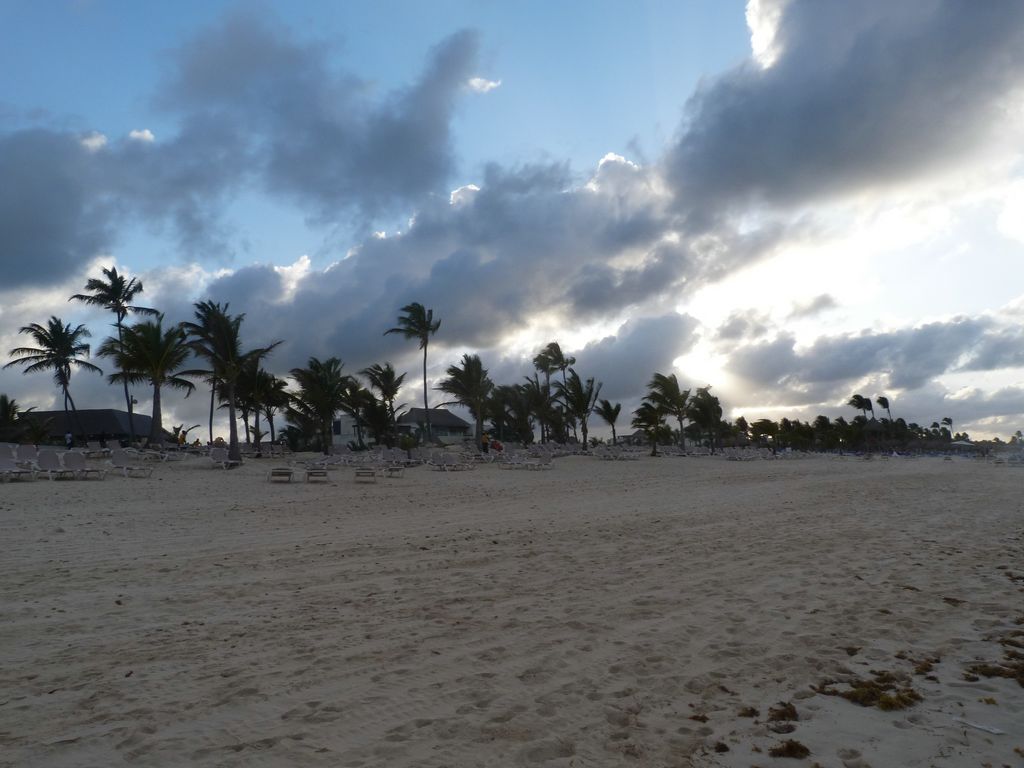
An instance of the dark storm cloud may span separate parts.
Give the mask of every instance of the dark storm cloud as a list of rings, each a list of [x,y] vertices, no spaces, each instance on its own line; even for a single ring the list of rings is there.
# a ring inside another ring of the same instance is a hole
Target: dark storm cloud
[[[592,376],[603,382],[602,397],[611,400],[636,398],[643,393],[654,371],[669,373],[673,371],[672,361],[690,350],[696,341],[695,331],[699,324],[693,317],[672,313],[661,316],[633,319],[621,326],[615,334],[590,343],[576,353],[577,362],[576,367],[583,376]]]
[[[299,40],[255,13],[238,11],[180,48],[177,69],[162,102],[170,109],[190,115],[205,115],[233,127],[239,140],[250,146],[249,158],[267,192],[292,197],[316,218],[333,221],[353,210],[367,217],[418,203],[427,194],[441,191],[455,164],[450,125],[457,96],[472,71],[478,49],[477,34],[467,30],[452,35],[432,50],[423,74],[411,86],[382,96],[368,83],[350,74],[334,72],[328,63],[328,47]]]
[[[958,368],[962,359],[983,343],[993,327],[992,321],[982,318],[958,318],[948,322],[940,322],[884,333],[869,333],[819,338],[809,347],[796,351],[794,337],[785,334],[769,342],[745,346],[735,351],[729,364],[730,370],[758,386],[765,388],[825,385],[844,385],[870,375],[885,375],[889,386],[900,389],[916,389],[935,377]]]
[[[383,331],[394,325],[400,307],[415,301],[433,309],[443,323],[435,344],[448,348],[490,348],[530,323],[599,321],[631,310],[652,313],[651,306],[663,299],[673,299],[710,278],[718,259],[729,259],[735,247],[751,260],[759,254],[746,235],[737,244],[723,235],[714,249],[687,241],[665,242],[662,229],[649,223],[658,212],[658,202],[638,188],[632,196],[590,185],[575,185],[562,165],[489,168],[482,189],[465,193],[457,204],[436,200],[421,209],[409,229],[395,236],[368,238],[345,259],[326,270],[313,272],[300,279],[293,296],[270,306],[280,288],[265,267],[258,270],[261,282],[253,285],[253,268],[246,268],[209,286],[209,296],[230,300],[237,309],[259,316],[272,337],[289,339],[298,356],[337,354],[362,366],[393,353],[394,337],[380,338]],[[634,168],[628,172],[640,178],[647,172]]]
[[[112,238],[108,208],[102,200],[95,197],[94,190],[102,178],[94,155],[85,149],[77,136],[43,130],[24,130],[0,136],[0,233],[2,237],[3,265],[2,283],[5,289],[47,285],[65,276],[110,243]]]
[[[748,62],[708,82],[691,97],[679,139],[667,158],[668,174],[693,225],[703,228],[720,217],[724,209],[738,210],[750,202],[786,206],[905,180],[950,163],[983,146],[992,129],[1000,124],[1007,97],[1021,87],[1024,70],[1024,4],[1011,0],[978,3],[967,0],[935,0],[924,3],[905,4],[882,1],[850,3],[845,0],[794,0],[783,5],[777,43],[782,54],[768,70]]]

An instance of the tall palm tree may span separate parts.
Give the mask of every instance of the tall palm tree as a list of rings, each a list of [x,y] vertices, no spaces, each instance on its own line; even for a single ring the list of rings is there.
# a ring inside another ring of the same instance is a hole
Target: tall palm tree
[[[69,390],[72,369],[92,371],[102,375],[102,369],[82,358],[90,354],[90,345],[82,340],[92,336],[83,324],[73,327],[54,315],[50,317],[45,327],[35,323],[20,328],[19,333],[27,334],[37,343],[36,347],[19,347],[11,350],[9,354],[15,359],[5,364],[5,369],[15,365],[26,365],[24,374],[50,370],[54,371],[54,380],[62,392],[64,400],[65,422],[67,431],[72,432],[72,422],[68,413],[69,406],[77,425],[77,411]],[[85,436],[79,426],[79,432],[84,441]]]
[[[533,359],[533,363],[536,369],[545,375],[545,384],[550,388],[550,377],[556,371],[561,371],[563,387],[566,383],[566,370],[577,362],[575,357],[565,355],[557,341],[548,343]],[[544,426],[542,422],[542,442],[544,439]],[[572,423],[573,430],[575,435],[575,423]],[[564,436],[558,440],[564,443]],[[551,437],[549,429],[548,437]]]
[[[886,410],[888,418],[891,423],[893,421],[890,408],[890,403],[887,397],[881,396],[877,396],[875,401],[878,405]]]
[[[272,444],[276,442],[275,423],[274,417],[279,412],[287,408],[290,402],[290,396],[287,390],[287,381],[268,373],[268,379],[262,405],[263,413],[267,420]]]
[[[195,388],[193,383],[182,377],[182,367],[191,354],[185,333],[180,324],[164,329],[162,325],[164,315],[158,315],[156,321],[144,321],[123,329],[118,338],[108,337],[99,348],[98,355],[112,358],[119,371],[108,376],[109,383],[149,383],[153,389],[152,421],[147,443],[158,443],[163,441],[161,392],[164,387],[185,391],[187,397]]]
[[[240,327],[245,314],[232,315],[227,312],[228,304],[221,306],[209,301],[195,303],[195,322],[184,323],[183,327],[189,338],[189,345],[193,353],[209,365],[209,369],[188,371],[186,375],[199,376],[216,381],[216,385],[220,388],[228,407],[229,421],[229,458],[241,463],[236,416],[236,388],[239,377],[252,360],[265,357],[283,342],[275,341],[266,346],[243,351],[241,346]]]
[[[668,428],[665,422],[665,413],[660,407],[645,399],[634,412],[634,416],[631,423],[635,428],[644,432],[651,444],[651,456],[657,456],[657,442],[664,437]]]
[[[666,416],[674,416],[677,420],[679,426],[680,446],[685,448],[685,439],[683,431],[683,423],[687,415],[690,391],[682,389],[675,374],[666,375],[656,372],[648,384],[649,393],[646,397],[651,403],[661,409]]]
[[[613,445],[617,445],[616,423],[621,411],[621,403],[613,404],[606,399],[601,399],[595,409],[596,414],[612,428]]]
[[[947,416],[942,418],[941,425],[947,429],[951,440],[952,439],[953,431],[953,422],[952,418]]]
[[[464,354],[460,365],[449,366],[446,371],[447,377],[438,384],[437,389],[451,396],[454,399],[442,405],[457,403],[467,408],[475,421],[475,441],[479,446],[483,432],[483,424],[487,402],[494,385],[488,375],[487,369],[483,368],[480,356]]]
[[[569,414],[579,421],[581,428],[584,450],[588,450],[588,419],[597,404],[597,400],[602,386],[602,382],[595,382],[594,378],[589,378],[583,381],[574,369],[570,368],[566,382],[556,382],[555,386]]]
[[[404,338],[418,340],[419,348],[423,350],[423,383],[426,436],[428,443],[432,440],[429,416],[427,377],[427,352],[430,338],[439,328],[441,320],[433,321],[433,309],[426,309],[421,303],[415,302],[404,306],[401,310],[404,314],[399,316],[397,320],[398,325],[385,331],[384,335],[395,333],[401,334]]]
[[[550,387],[547,383],[541,383],[536,373],[531,377],[524,377],[525,384],[519,385],[530,413],[536,417],[536,421],[540,426],[541,440],[542,444],[553,430],[555,423],[558,419]]]
[[[358,372],[367,378],[370,385],[370,389],[377,392],[386,407],[389,424],[388,433],[388,440],[395,431],[396,413],[395,400],[407,374],[398,375],[390,361],[383,364],[374,364]]]
[[[159,314],[157,310],[132,304],[135,297],[143,292],[143,283],[135,278],[128,280],[125,276],[118,273],[115,267],[101,270],[106,278],[90,278],[85,285],[86,293],[72,295],[69,300],[77,300],[93,306],[98,306],[115,314],[115,323],[118,333],[118,343],[123,340],[123,323],[128,314],[155,316]],[[124,394],[129,418],[129,445],[135,441],[133,413],[133,401],[128,387],[129,379],[123,379]]]
[[[330,454],[332,439],[332,427],[335,413],[345,409],[346,389],[353,380],[342,372],[344,365],[339,358],[333,357],[323,360],[311,356],[305,368],[294,368],[289,372],[297,386],[297,391],[292,398],[292,403],[289,407],[289,417],[300,423],[305,422],[313,426],[318,436],[321,451],[325,454]]]
[[[718,434],[723,411],[719,398],[710,393],[710,386],[698,388],[690,401],[688,412],[690,420],[696,424],[703,433],[707,434],[712,455],[715,451],[715,441]]]

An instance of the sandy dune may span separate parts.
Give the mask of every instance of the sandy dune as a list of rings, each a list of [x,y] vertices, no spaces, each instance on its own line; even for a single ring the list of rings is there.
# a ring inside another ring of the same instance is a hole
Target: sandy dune
[[[328,484],[267,484],[261,461],[224,473],[194,462],[160,464],[151,478],[0,484],[0,766],[771,766],[1016,766],[1024,763],[1024,687],[1012,678],[965,679],[966,666],[1024,647],[1024,470],[973,461],[826,459],[737,462],[711,458],[663,458],[621,463],[569,456],[548,472],[502,471],[492,465],[460,474],[411,469],[404,478],[356,485],[349,470],[337,470]],[[923,700],[906,710],[882,711],[812,690],[824,681],[870,676],[870,670],[902,674]],[[781,701],[794,704],[799,720],[773,733],[767,712]],[[768,750],[791,738],[811,751],[803,760],[770,757]]]

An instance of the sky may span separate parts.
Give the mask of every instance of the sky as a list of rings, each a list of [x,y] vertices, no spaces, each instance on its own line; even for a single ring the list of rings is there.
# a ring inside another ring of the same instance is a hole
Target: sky
[[[193,302],[210,298],[246,315],[242,333],[248,347],[284,339],[265,366],[281,377],[313,356],[342,358],[349,373],[385,360],[410,373],[401,399],[415,405],[421,397],[417,346],[385,332],[410,301],[430,306],[443,323],[431,344],[428,377],[435,384],[464,353],[478,353],[496,383],[521,382],[540,346],[557,339],[583,376],[603,381],[602,396],[633,410],[653,372],[675,373],[686,387],[712,386],[730,419],[854,417],[850,395],[887,396],[894,417],[926,425],[950,416],[956,431],[1005,439],[1024,426],[1024,8],[1017,0],[862,0],[788,0],[554,3],[439,2],[133,2],[0,0],[0,357],[29,341],[18,328],[53,316],[90,328],[94,350],[112,330],[108,315],[67,299],[108,266],[142,280],[140,303],[163,310],[167,323],[191,319]],[[26,407],[59,408],[62,402],[50,376],[0,369],[0,389]],[[101,377],[84,371],[71,380],[78,407],[118,407],[124,396]],[[204,396],[165,393],[165,425],[206,423]],[[148,412],[152,395],[138,387],[139,411]]]

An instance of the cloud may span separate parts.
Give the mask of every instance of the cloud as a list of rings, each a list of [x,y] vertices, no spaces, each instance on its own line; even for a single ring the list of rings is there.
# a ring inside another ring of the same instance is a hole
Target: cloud
[[[466,84],[469,89],[477,93],[487,93],[501,86],[501,80],[494,81],[479,77],[471,77]]]
[[[3,281],[6,288],[47,285],[60,280],[110,246],[113,240],[109,203],[95,191],[103,185],[102,154],[86,147],[78,137],[71,133],[32,129],[0,135],[0,230],[3,240],[4,262]]]
[[[155,135],[148,129],[142,129],[140,130],[136,129],[130,131],[128,135],[129,139],[147,143],[151,143],[155,141]]]
[[[804,302],[800,302],[794,305],[792,310],[787,317],[790,319],[801,319],[811,317],[838,306],[836,299],[829,294],[820,294]]]
[[[235,11],[179,49],[175,73],[162,97],[162,103],[177,114],[212,117],[227,124],[247,145],[247,160],[268,193],[293,199],[318,220],[334,222],[349,214],[369,217],[400,210],[443,188],[455,165],[450,124],[457,97],[476,61],[478,41],[476,32],[462,31],[449,36],[431,51],[424,71],[411,86],[380,96],[369,83],[352,74],[333,71],[326,46],[297,40],[286,30],[255,12]]]
[[[758,338],[765,335],[771,328],[770,318],[763,313],[753,310],[748,311],[739,311],[732,313],[722,325],[715,331],[714,338],[719,341],[731,342]]]
[[[819,338],[806,347],[798,350],[793,335],[783,334],[770,341],[747,345],[736,350],[729,363],[728,370],[752,383],[755,397],[780,388],[806,393],[809,386],[824,385],[846,388],[865,377],[880,376],[888,388],[912,390],[923,386],[931,379],[960,367],[962,361],[998,332],[988,318],[956,318],[950,321],[929,323],[917,327],[879,333],[866,332]]]
[[[1024,68],[1024,5],[1010,1],[979,4],[952,0],[938,0],[913,6],[880,0],[851,4],[841,0],[759,1],[747,9],[759,61],[749,61],[703,84],[689,100],[679,136],[666,158],[667,174],[691,223],[700,225],[751,205],[787,208],[910,180],[956,164],[986,148],[988,139],[1006,124],[1006,102],[1020,93]]]

